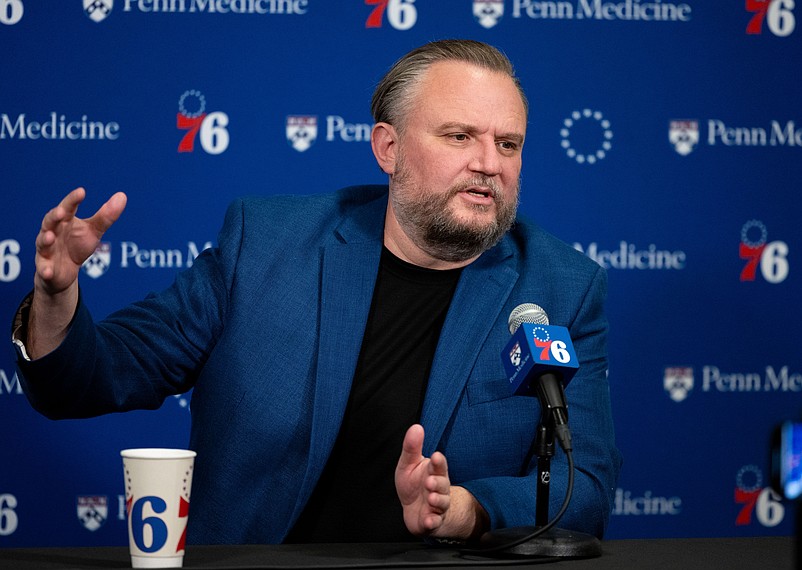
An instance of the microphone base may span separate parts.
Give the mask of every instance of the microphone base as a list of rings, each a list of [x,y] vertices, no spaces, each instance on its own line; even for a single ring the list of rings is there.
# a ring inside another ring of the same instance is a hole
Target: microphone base
[[[602,552],[601,541],[594,536],[588,534],[556,528],[552,528],[544,533],[517,545],[497,552],[499,556],[522,557],[553,557],[576,558],[588,558],[601,556]],[[528,526],[500,529],[485,533],[480,539],[480,549],[487,549],[501,546],[514,542],[534,532],[537,527]]]

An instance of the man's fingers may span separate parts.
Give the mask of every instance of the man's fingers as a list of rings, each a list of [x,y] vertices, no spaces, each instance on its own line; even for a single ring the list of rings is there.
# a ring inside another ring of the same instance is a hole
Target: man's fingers
[[[127,201],[127,197],[125,193],[121,192],[117,192],[105,203],[101,207],[87,222],[91,225],[97,234],[99,236],[106,232],[112,224],[117,221],[125,208]]]
[[[43,218],[40,235],[50,231],[56,231],[59,224],[70,220],[76,216],[78,208],[85,198],[86,194],[84,188],[77,188],[64,197],[59,205],[49,211]],[[98,237],[105,233],[108,229],[121,215],[127,204],[127,196],[122,192],[117,192],[90,218],[86,221]]]
[[[416,424],[408,429],[403,440],[402,449],[398,464],[398,469],[403,469],[410,466],[414,466],[421,462],[424,436],[424,431],[422,425]]]
[[[43,229],[37,236],[35,241],[35,245],[38,251],[44,250],[49,246],[53,244],[55,240],[55,235],[53,231]]]
[[[76,215],[78,207],[83,201],[86,195],[85,189],[81,187],[75,189],[63,198],[55,210],[61,209],[63,212],[62,220]]]
[[[41,278],[45,281],[47,281],[53,278],[54,274],[52,263],[40,263],[37,267],[37,272]]]
[[[434,531],[438,529],[443,523],[443,515],[431,514],[423,519],[422,524],[425,530],[430,531]]]
[[[425,481],[425,489],[430,492],[434,493],[445,494],[447,495],[450,489],[450,482],[447,476],[443,476],[429,475]]]
[[[450,505],[450,498],[448,494],[437,492],[433,492],[428,495],[427,500],[429,506],[435,513],[440,514],[445,513],[448,509]]]
[[[55,229],[58,224],[75,216],[77,212],[78,207],[85,197],[85,190],[82,188],[77,188],[64,197],[57,206],[48,211],[43,219],[40,232],[44,232]]]
[[[440,452],[434,452],[431,457],[430,469],[431,475],[447,476],[448,470],[447,461],[445,456]]]

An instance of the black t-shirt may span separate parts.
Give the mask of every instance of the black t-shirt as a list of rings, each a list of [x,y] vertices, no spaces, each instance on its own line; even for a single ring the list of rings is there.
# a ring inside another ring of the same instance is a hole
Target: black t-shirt
[[[405,527],[400,503],[395,490],[394,473],[406,429],[419,420],[435,349],[461,270],[431,270],[412,265],[397,258],[385,248],[382,253],[380,266],[364,337],[341,429],[321,478],[306,507],[285,542],[395,542],[416,540]]]

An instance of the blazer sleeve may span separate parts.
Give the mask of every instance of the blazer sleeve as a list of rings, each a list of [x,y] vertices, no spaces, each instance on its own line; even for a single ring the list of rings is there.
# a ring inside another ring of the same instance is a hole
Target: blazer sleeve
[[[608,378],[607,339],[608,326],[604,311],[604,300],[606,296],[606,272],[600,266],[588,287],[574,321],[568,326],[580,364],[579,370],[566,389],[573,446],[575,473],[573,492],[568,510],[558,523],[559,527],[587,533],[601,537],[608,523],[617,480],[621,465],[621,457],[615,445]],[[493,477],[458,483],[472,493],[489,514],[492,529],[533,525],[535,519],[537,463],[536,456],[529,464],[527,474],[519,477]],[[566,454],[561,450],[556,450],[551,462],[551,475],[549,517],[555,517],[565,499],[568,477],[568,466]]]
[[[207,249],[198,256],[190,269],[180,273],[169,288],[112,314],[95,324],[85,302],[80,298],[70,330],[61,345],[52,352],[31,362],[18,354],[17,365],[21,386],[34,408],[51,419],[89,417],[117,411],[158,408],[168,396],[182,393],[190,389],[223,328],[243,233],[242,203],[238,200],[229,207],[217,248]]]

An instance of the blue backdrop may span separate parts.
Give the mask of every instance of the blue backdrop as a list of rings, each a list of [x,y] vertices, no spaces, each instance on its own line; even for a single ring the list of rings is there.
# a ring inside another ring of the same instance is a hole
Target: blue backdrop
[[[370,94],[387,67],[409,49],[432,39],[468,37],[496,44],[512,58],[530,99],[531,111],[524,155],[522,211],[609,269],[610,377],[618,441],[625,458],[608,537],[792,535],[795,507],[769,491],[768,441],[771,430],[782,419],[802,419],[802,358],[795,326],[802,319],[799,222],[802,169],[802,34],[795,23],[802,13],[793,0],[700,1],[361,0],[0,0],[0,314],[7,323],[32,285],[34,241],[42,216],[75,186],[86,186],[89,196],[81,213],[92,213],[113,191],[126,191],[130,204],[81,278],[83,295],[97,318],[166,284],[216,237],[228,201],[243,194],[316,193],[351,184],[385,182],[368,148]],[[120,448],[140,446],[187,446],[190,395],[169,399],[160,410],[52,423],[31,410],[18,386],[10,342],[0,354],[0,546],[126,544]]]

